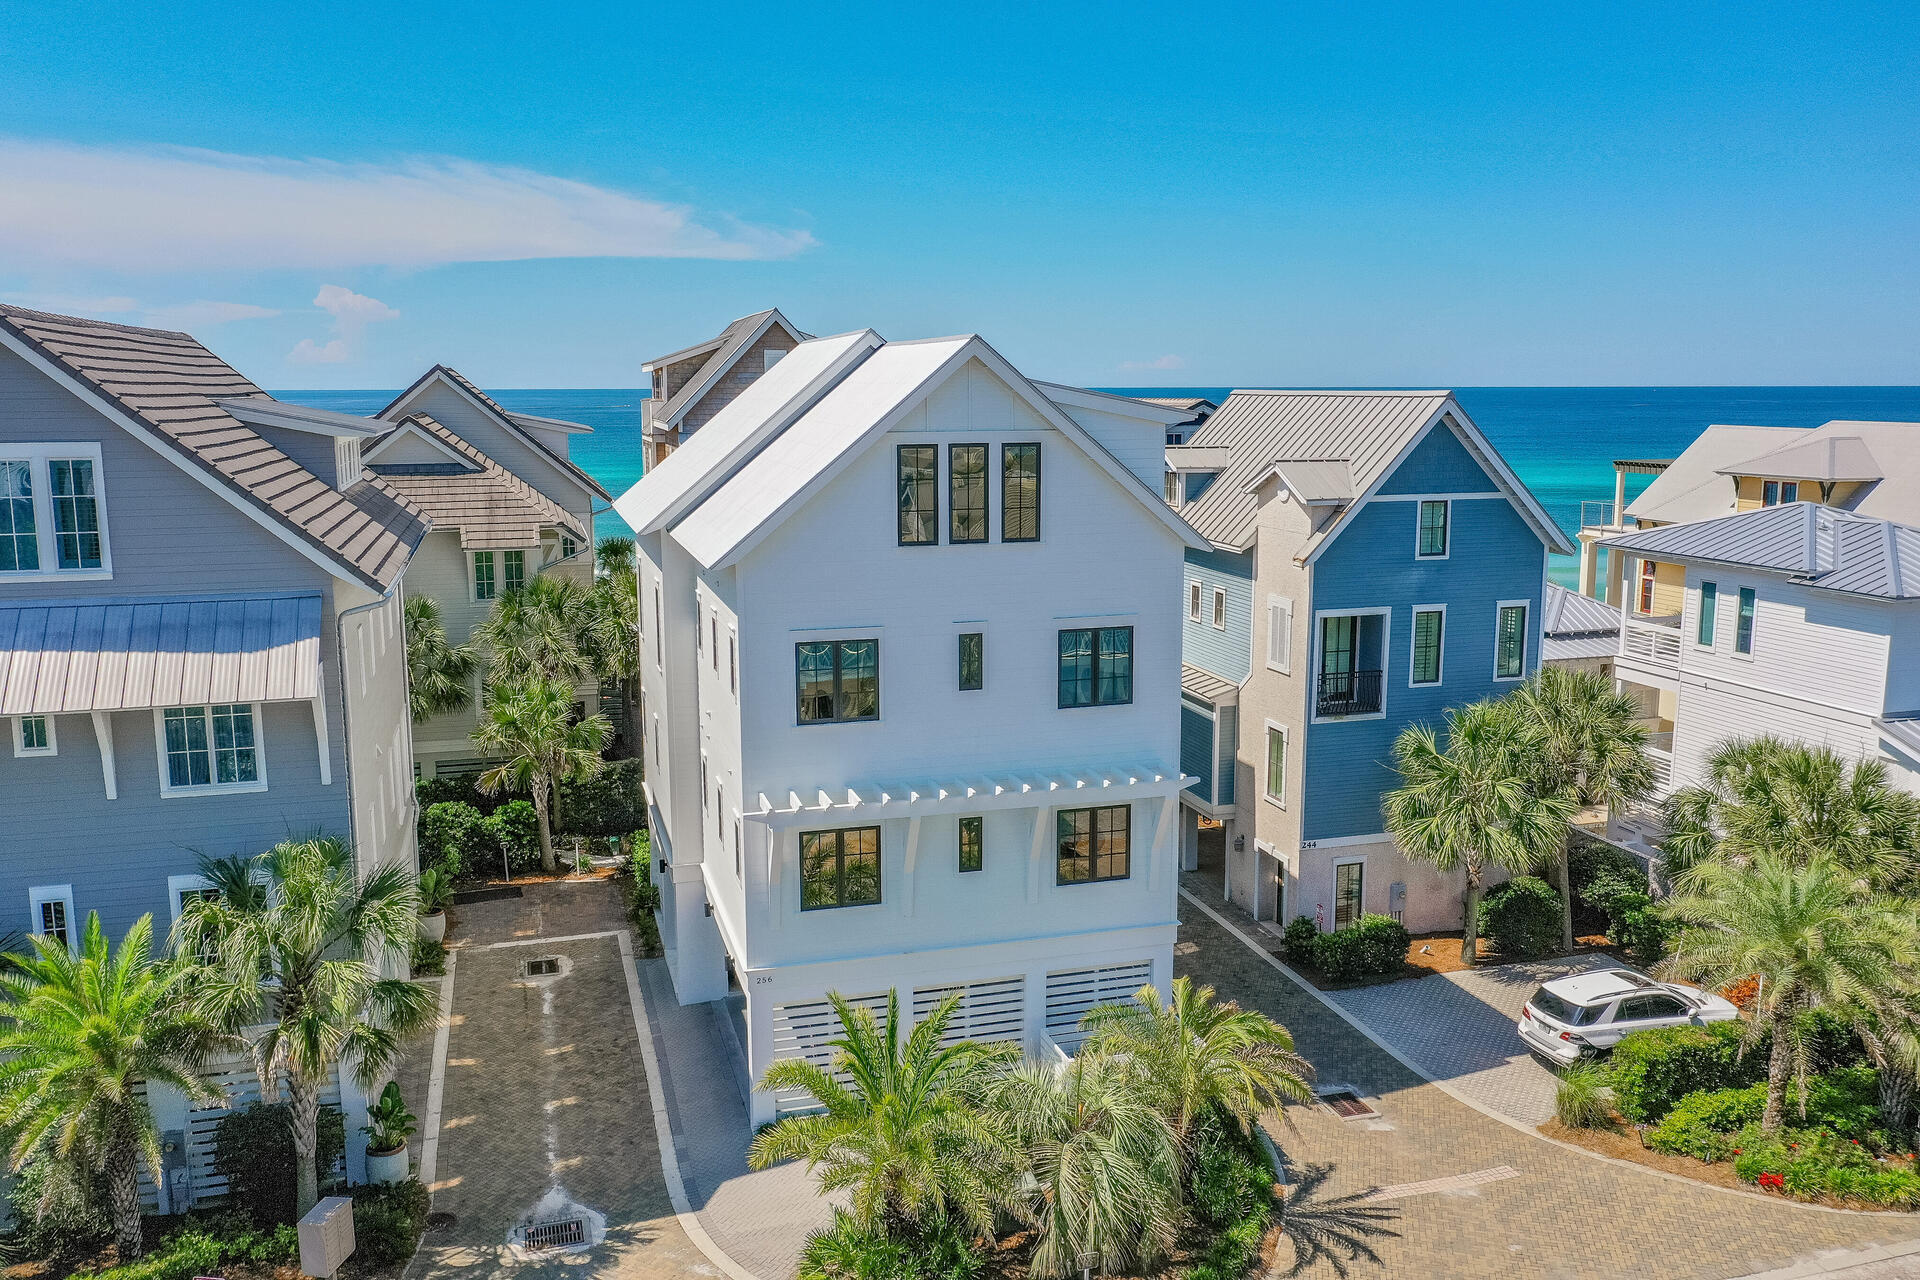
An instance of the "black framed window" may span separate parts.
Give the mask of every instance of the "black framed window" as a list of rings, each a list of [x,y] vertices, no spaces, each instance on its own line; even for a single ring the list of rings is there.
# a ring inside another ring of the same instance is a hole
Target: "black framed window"
[[[1523,604],[1499,606],[1496,639],[1496,678],[1503,679],[1519,678],[1524,674],[1528,607]]]
[[[958,870],[963,873],[980,871],[983,867],[984,855],[984,819],[978,815],[958,819]]]
[[[1410,683],[1417,685],[1435,684],[1441,681],[1445,613],[1438,609],[1415,609],[1413,616],[1413,641]]]
[[[879,826],[799,833],[802,911],[877,904],[881,901],[880,830]]]
[[[1036,443],[1002,444],[1002,542],[1038,541],[1040,536],[1040,492],[1041,476],[1040,445]]]
[[[1450,505],[1446,500],[1424,500],[1419,503],[1418,514],[1418,556],[1425,558],[1445,557],[1448,553],[1448,540]]]
[[[949,540],[952,544],[988,541],[988,486],[987,465],[988,447],[983,444],[954,444],[949,446],[949,494],[950,517]]]
[[[796,643],[797,716],[800,723],[824,723],[869,720],[878,718],[878,639]]]
[[[984,633],[975,632],[958,634],[958,667],[957,671],[958,687],[960,691],[980,691],[984,684]]]
[[[1133,627],[1096,628],[1059,631],[1058,707],[1064,708],[1131,703],[1133,688],[1132,649]]]
[[[938,543],[937,447],[933,445],[901,445],[898,449],[898,489],[899,517],[898,540],[901,545],[934,545]]]
[[[1130,873],[1130,805],[1059,811],[1057,817],[1058,850],[1057,885],[1078,884],[1127,879]]]

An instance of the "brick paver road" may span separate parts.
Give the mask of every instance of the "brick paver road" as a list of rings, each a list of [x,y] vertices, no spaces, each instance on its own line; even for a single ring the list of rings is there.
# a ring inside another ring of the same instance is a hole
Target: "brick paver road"
[[[1391,1276],[1435,1280],[1547,1280],[1623,1276],[1644,1280],[1723,1280],[1810,1261],[1825,1253],[1920,1238],[1920,1217],[1829,1213],[1675,1181],[1566,1150],[1483,1115],[1408,1070],[1184,899],[1175,970],[1216,987],[1222,995],[1265,1012],[1287,1026],[1323,1081],[1350,1084],[1377,1107],[1379,1119],[1339,1120],[1321,1107],[1293,1106],[1272,1134],[1286,1152],[1299,1188],[1289,1212],[1290,1237],[1307,1245],[1302,1276]],[[1362,1201],[1367,1192],[1506,1168],[1518,1172],[1468,1188]],[[1186,875],[1183,887],[1221,911],[1215,879]]]

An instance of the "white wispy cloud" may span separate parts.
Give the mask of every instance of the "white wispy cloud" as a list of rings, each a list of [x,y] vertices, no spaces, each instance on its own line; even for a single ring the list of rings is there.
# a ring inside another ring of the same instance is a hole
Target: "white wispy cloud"
[[[212,300],[196,300],[177,303],[150,305],[128,296],[85,296],[31,293],[8,293],[3,300],[33,310],[98,319],[130,319],[147,326],[192,331],[240,320],[272,318],[281,314],[278,310],[247,303]]]
[[[1166,354],[1152,359],[1143,361],[1135,360],[1124,361],[1119,365],[1120,369],[1128,371],[1169,371],[1184,368],[1187,362],[1184,357],[1176,354]]]
[[[311,338],[302,339],[288,354],[288,361],[297,364],[323,364],[342,363],[357,355],[362,346],[366,329],[370,324],[398,318],[399,312],[385,303],[341,286],[329,284],[321,287],[314,300],[314,305],[332,316],[331,336],[325,343],[317,343]]]
[[[0,258],[145,272],[198,270],[325,269],[376,265],[422,267],[450,263],[570,257],[777,258],[800,252],[815,243],[809,232],[754,225],[672,203],[523,169],[438,156],[378,164],[239,155],[182,148],[115,148],[0,137]]]

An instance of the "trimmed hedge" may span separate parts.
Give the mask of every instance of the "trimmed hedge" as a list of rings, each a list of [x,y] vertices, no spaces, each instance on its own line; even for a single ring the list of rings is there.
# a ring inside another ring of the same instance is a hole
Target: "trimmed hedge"
[[[1561,900],[1559,894],[1543,880],[1533,876],[1518,876],[1490,891],[1480,904],[1480,930],[1505,957],[1533,957],[1557,952],[1561,941]]]
[[[539,866],[538,816],[530,801],[517,798],[500,804],[488,814],[463,801],[446,801],[422,810],[417,826],[421,867],[443,870],[453,878],[489,877],[499,873],[504,849],[508,870],[522,873]]]
[[[1765,1105],[1767,1086],[1764,1080],[1742,1087],[1698,1093],[1681,1099],[1659,1123],[1642,1136],[1649,1149],[1714,1162],[1728,1158],[1741,1143],[1736,1134],[1761,1120]],[[1877,1076],[1872,1068],[1850,1067],[1813,1078],[1807,1087],[1805,1116],[1801,1114],[1798,1082],[1790,1081],[1786,1092],[1788,1123],[1811,1130],[1823,1130],[1876,1151],[1886,1150],[1889,1144],[1877,1103]]]
[[[1285,947],[1290,956],[1310,963],[1312,946],[1320,931],[1313,918],[1303,914],[1296,917],[1285,926],[1282,934]]]
[[[1662,1120],[1687,1095],[1748,1085],[1765,1075],[1766,1046],[1757,1046],[1741,1055],[1740,1042],[1745,1025],[1737,1021],[1695,1026],[1651,1029],[1628,1034],[1614,1049],[1608,1068],[1619,1112],[1634,1123],[1651,1124]]]
[[[1583,932],[1604,931],[1612,921],[1611,901],[1621,893],[1646,893],[1649,886],[1645,865],[1632,854],[1582,832],[1574,832],[1568,858],[1576,927]]]
[[[623,836],[647,826],[646,807],[642,789],[643,761],[636,758],[609,763],[591,778],[561,783],[558,789],[556,821],[557,834],[569,836]]]
[[[429,1192],[416,1178],[388,1186],[359,1186],[353,1188],[355,1255],[358,1260],[377,1266],[404,1262],[413,1256],[430,1208]]]
[[[1389,916],[1366,914],[1352,927],[1316,935],[1311,948],[1312,963],[1327,979],[1344,980],[1397,974],[1404,964],[1411,941],[1410,931]]]

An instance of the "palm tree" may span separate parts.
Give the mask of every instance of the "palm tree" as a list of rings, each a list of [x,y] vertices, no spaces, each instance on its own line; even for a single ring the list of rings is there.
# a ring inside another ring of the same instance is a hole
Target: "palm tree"
[[[993,1090],[993,1103],[1022,1155],[1024,1192],[1014,1200],[1015,1214],[1038,1234],[1031,1266],[1034,1276],[1063,1277],[1081,1270],[1083,1258],[1095,1258],[1101,1271],[1149,1268],[1166,1256],[1178,1232],[1181,1158],[1178,1136],[1159,1106],[1140,1066],[1125,1057],[1084,1051],[1067,1064],[1026,1063],[1009,1074]]]
[[[518,683],[536,679],[556,680],[572,687],[592,676],[592,658],[581,636],[587,613],[586,589],[570,579],[543,573],[500,595],[474,633],[474,644],[489,656],[489,683]]]
[[[1915,1132],[1914,1113],[1920,1097],[1920,1020],[1915,1011],[1916,998],[1911,996],[1902,1002],[1898,1016],[1891,1016],[1885,1008],[1877,1012],[1856,1011],[1853,1016],[1854,1028],[1876,1070],[1878,1108],[1888,1132],[1904,1143],[1910,1142]]]
[[[1256,1011],[1240,1009],[1233,1001],[1217,1001],[1212,986],[1193,987],[1184,975],[1173,980],[1170,1000],[1163,1001],[1156,987],[1144,985],[1130,1002],[1099,1005],[1082,1018],[1082,1026],[1090,1033],[1086,1051],[1124,1056],[1136,1062],[1158,1095],[1183,1151],[1189,1155],[1196,1123],[1206,1112],[1217,1109],[1248,1133],[1260,1114],[1285,1100],[1304,1101],[1313,1095],[1307,1079],[1313,1068],[1296,1053],[1288,1030]]]
[[[434,1004],[426,988],[385,974],[404,971],[417,930],[418,900],[412,869],[391,863],[361,876],[349,845],[335,837],[308,837],[285,841],[253,859],[204,860],[201,873],[216,886],[255,884],[253,891],[212,895],[190,902],[175,925],[175,951],[203,959],[195,974],[195,1005],[212,1022],[247,1041],[266,1097],[278,1098],[284,1083],[296,1156],[296,1211],[302,1215],[317,1201],[317,1116],[322,1085],[341,1062],[350,1063],[356,1082],[369,1090],[399,1063],[406,1038],[433,1022]]]
[[[140,1081],[171,1085],[197,1104],[216,1104],[223,1095],[201,1075],[206,1059],[219,1041],[210,1026],[182,1003],[185,966],[153,956],[152,919],[144,915],[132,925],[117,949],[111,949],[95,912],[88,913],[76,953],[56,939],[34,934],[31,954],[8,953],[0,993],[0,1126],[10,1135],[9,1164],[15,1174],[34,1159],[55,1159],[82,1182],[104,1172],[119,1259],[129,1262],[143,1253],[138,1173],[143,1160],[156,1184],[162,1181],[160,1142]]]
[[[1489,700],[1447,710],[1447,745],[1443,748],[1427,725],[1409,726],[1395,739],[1393,754],[1404,784],[1382,799],[1388,829],[1408,858],[1430,863],[1445,873],[1460,869],[1465,877],[1463,962],[1476,963],[1478,912],[1486,866],[1499,865],[1516,872],[1529,872],[1545,863],[1564,840],[1566,830],[1576,810],[1573,796],[1564,791],[1540,792],[1531,762],[1540,749],[1528,722],[1508,703]]]
[[[618,687],[623,695],[624,723],[618,753],[630,759],[641,755],[639,598],[634,545],[630,538],[607,538],[599,544],[598,553],[601,572],[587,593],[587,608],[581,638],[591,660],[595,676],[602,685]]]
[[[1688,874],[1684,892],[1666,900],[1659,910],[1682,925],[1671,955],[1660,967],[1661,976],[1697,981],[1715,990],[1753,976],[1760,980],[1743,1039],[1750,1045],[1772,1032],[1763,1131],[1776,1132],[1783,1121],[1786,1086],[1796,1072],[1805,1075],[1809,1047],[1801,1030],[1801,1014],[1823,1007],[1897,1021],[1907,1012],[1913,967],[1920,954],[1911,905],[1887,897],[1862,895],[1855,874],[1822,852],[1799,860],[1764,850],[1743,866],[1715,859],[1698,864]]]
[[[1646,752],[1649,738],[1633,697],[1616,691],[1612,681],[1596,672],[1544,666],[1512,695],[1518,708],[1532,726],[1542,791],[1571,793],[1580,809],[1596,806],[1618,809],[1652,795],[1656,782],[1653,762]],[[1571,952],[1574,942],[1568,847],[1571,835],[1570,826],[1558,844],[1556,876],[1562,899],[1562,948]]]
[[[801,1158],[820,1176],[822,1191],[850,1190],[852,1216],[859,1227],[910,1241],[938,1222],[954,1219],[975,1232],[990,1232],[994,1208],[1005,1198],[1008,1155],[1003,1138],[976,1107],[992,1079],[1018,1055],[1016,1046],[941,1042],[961,995],[948,995],[909,1033],[903,1034],[897,991],[890,991],[884,1025],[866,1008],[853,1006],[835,992],[829,995],[840,1025],[831,1069],[796,1058],[771,1063],[758,1087],[761,1091],[796,1090],[812,1095],[823,1111],[786,1117],[758,1133],[749,1148],[749,1166],[761,1170],[786,1159]]]
[[[1710,757],[1704,782],[1677,792],[1668,801],[1668,836],[1661,842],[1667,870],[1676,875],[1713,858],[1740,863],[1771,853],[1796,863],[1822,853],[1878,888],[1905,892],[1913,889],[1920,862],[1920,799],[1890,784],[1884,763],[1874,760],[1850,761],[1827,748],[1767,737],[1724,742]]]
[[[499,684],[489,689],[485,714],[472,735],[475,744],[505,761],[479,775],[478,786],[490,795],[506,790],[530,792],[536,811],[543,869],[551,873],[558,868],[552,838],[552,811],[555,787],[561,782],[592,776],[604,766],[600,753],[610,732],[607,720],[598,713],[575,721],[572,687],[558,680],[536,678]]]
[[[417,725],[436,715],[461,710],[472,700],[472,677],[479,664],[471,644],[450,644],[437,601],[426,595],[411,595],[405,598],[403,609],[411,718]]]

